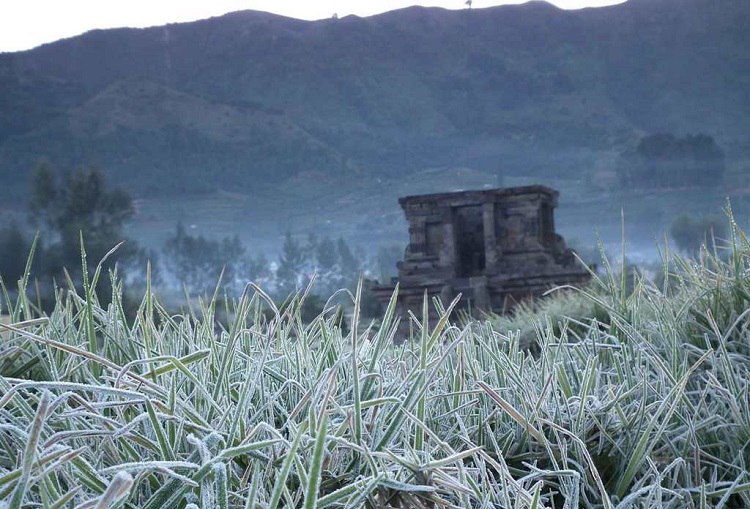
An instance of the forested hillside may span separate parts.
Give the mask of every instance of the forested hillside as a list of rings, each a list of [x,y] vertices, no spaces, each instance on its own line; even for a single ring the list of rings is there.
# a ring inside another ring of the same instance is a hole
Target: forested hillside
[[[544,3],[458,11],[414,7],[368,18],[350,17],[307,22],[247,10],[203,21],[150,28],[96,31],[24,52],[0,55],[0,194],[13,196],[26,185],[28,171],[44,156],[60,165],[96,164],[104,169],[115,182],[140,195],[213,191],[220,187],[251,191],[304,175],[321,175],[347,182],[447,165],[502,169],[506,174],[547,175],[590,171],[599,153],[627,151],[647,132],[708,133],[732,157],[745,157],[750,150],[747,115],[750,110],[750,3],[740,0],[635,0],[608,8],[563,11]]]

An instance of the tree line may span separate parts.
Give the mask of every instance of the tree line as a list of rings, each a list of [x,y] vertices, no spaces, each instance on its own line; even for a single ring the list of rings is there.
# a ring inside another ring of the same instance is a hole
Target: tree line
[[[153,254],[140,247],[136,242],[127,241],[122,228],[134,215],[133,200],[127,193],[118,189],[108,189],[102,172],[94,168],[69,172],[59,172],[50,164],[45,162],[38,165],[33,172],[31,190],[27,206],[28,220],[38,233],[33,241],[16,222],[0,230],[0,276],[6,289],[13,291],[15,283],[24,275],[28,258],[33,251],[31,270],[28,275],[38,289],[39,302],[53,300],[55,285],[62,286],[81,281],[84,268],[84,259],[95,267],[100,261],[104,275],[117,268],[124,273],[131,272],[137,267],[145,266],[147,261]],[[109,278],[103,278],[100,292],[103,299],[107,298]]]
[[[220,282],[225,292],[239,294],[249,280],[257,283],[275,298],[282,300],[295,291],[306,288],[314,277],[313,292],[326,298],[341,288],[354,288],[359,277],[386,279],[395,273],[395,265],[403,251],[398,245],[383,246],[372,257],[359,247],[352,248],[344,239],[309,234],[303,241],[286,231],[277,260],[269,259],[262,253],[250,253],[237,236],[215,239],[192,234],[179,222],[159,251],[147,250],[126,236],[124,229],[135,213],[132,197],[121,189],[108,189],[103,173],[94,167],[70,172],[60,172],[47,162],[37,166],[32,175],[32,184],[27,209],[29,223],[37,230],[36,242],[16,223],[0,229],[0,277],[4,285],[11,290],[24,273],[28,256],[33,244],[35,253],[30,277],[38,282],[42,292],[52,298],[54,286],[82,280],[82,255],[85,251],[89,271],[101,261],[105,273],[115,270],[134,285],[143,280],[145,268],[150,262],[153,284],[183,290],[191,297],[211,293]],[[101,290],[103,300],[112,289],[104,283]]]
[[[714,138],[705,134],[687,135],[682,138],[669,133],[658,133],[642,137],[635,148],[621,153],[616,168],[620,182],[623,186],[638,188],[691,187],[702,186],[714,187],[722,184],[725,171],[725,154]]]
[[[38,231],[35,242],[17,223],[0,229],[0,285],[4,291],[13,291],[16,283],[24,276],[30,251],[35,251],[29,275],[41,306],[53,302],[55,286],[80,285],[84,268],[89,271],[101,261],[104,272],[115,271],[133,286],[142,285],[145,279],[145,268],[150,262],[153,285],[182,290],[191,298],[212,293],[219,282],[226,293],[238,295],[249,281],[255,282],[279,301],[308,286],[314,277],[313,293],[320,302],[344,287],[352,290],[361,276],[384,282],[396,274],[396,262],[402,258],[403,250],[399,245],[382,246],[372,255],[357,247],[353,248],[344,240],[310,234],[303,240],[286,231],[278,258],[269,260],[263,253],[250,253],[237,236],[214,239],[192,234],[179,222],[159,252],[146,250],[124,234],[124,227],[135,214],[132,198],[122,190],[108,188],[102,173],[94,167],[66,173],[58,172],[47,162],[34,169],[27,210],[28,220]],[[726,222],[714,216],[691,216],[683,214],[673,220],[668,232],[675,246],[686,255],[697,256],[701,246],[727,237]],[[100,300],[108,301],[112,289],[106,276],[99,286]],[[377,314],[377,305],[370,295],[370,311]],[[88,261],[87,267],[82,262],[83,253]]]
[[[305,241],[298,240],[287,231],[277,260],[270,260],[262,253],[253,255],[247,251],[237,236],[218,239],[209,239],[201,235],[191,235],[180,222],[173,233],[166,241],[163,248],[164,260],[162,266],[173,284],[177,284],[193,295],[204,293],[214,287],[220,277],[227,288],[238,293],[250,279],[271,293],[281,298],[305,287],[314,279],[313,288],[317,294],[329,295],[342,288],[352,288],[361,274],[372,275],[371,261],[360,247],[352,249],[343,238],[333,239],[310,234]]]

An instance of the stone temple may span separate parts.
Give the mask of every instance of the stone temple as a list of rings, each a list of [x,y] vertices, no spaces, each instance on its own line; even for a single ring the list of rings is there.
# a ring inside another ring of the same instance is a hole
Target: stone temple
[[[398,262],[398,277],[386,285],[374,285],[373,290],[381,301],[388,302],[398,281],[399,289],[398,304],[403,317],[409,309],[420,317],[425,291],[430,298],[438,296],[446,307],[461,292],[462,297],[459,307],[475,312],[482,311],[506,312],[522,301],[538,297],[551,288],[563,285],[582,285],[590,279],[588,269],[578,261],[561,236],[555,233],[554,214],[559,192],[544,186],[522,187],[409,196],[398,199],[409,225],[409,241],[403,261]],[[435,313],[434,306],[430,305],[431,313]]]

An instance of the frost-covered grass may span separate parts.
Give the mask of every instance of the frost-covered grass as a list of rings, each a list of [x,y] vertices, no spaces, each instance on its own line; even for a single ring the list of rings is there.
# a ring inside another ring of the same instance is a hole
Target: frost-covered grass
[[[417,326],[414,340],[393,343],[398,326],[391,306],[378,327],[355,318],[345,334],[331,313],[304,325],[299,312],[302,296],[278,310],[262,292],[251,286],[239,301],[225,303],[232,321],[224,328],[215,321],[217,299],[202,302],[186,315],[169,314],[147,288],[135,320],[126,321],[117,283],[112,304],[103,309],[92,290],[97,274],[81,292],[60,290],[53,314],[39,317],[21,282],[20,299],[3,298],[1,312],[10,315],[0,351],[0,498],[9,507],[279,508],[364,507],[554,508],[603,507],[750,507],[750,335],[747,328],[750,299],[750,243],[737,232],[725,258],[705,253],[698,262],[671,258],[677,269],[666,280],[667,292],[639,280],[632,293],[611,267],[589,290],[555,297],[538,310],[526,310],[512,321],[454,324],[445,319]],[[573,321],[563,318],[569,306],[577,310]],[[522,342],[515,328],[526,328]]]

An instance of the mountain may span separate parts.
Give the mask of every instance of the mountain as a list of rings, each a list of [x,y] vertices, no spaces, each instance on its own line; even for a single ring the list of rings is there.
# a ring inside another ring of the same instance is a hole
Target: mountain
[[[600,156],[632,146],[641,134],[662,131],[680,134],[702,132],[713,135],[730,156],[745,157],[750,153],[750,2],[741,0],[631,0],[623,5],[566,12],[543,2],[459,11],[414,7],[366,18],[350,17],[309,22],[248,10],[202,21],[142,29],[98,30],[22,52],[0,54],[0,193],[8,199],[23,191],[30,170],[42,156],[66,167],[87,164],[100,165],[118,183],[140,195],[195,193],[224,189],[264,190],[304,175],[324,175],[341,183],[414,173],[429,167],[468,166],[519,175],[584,174]]]

